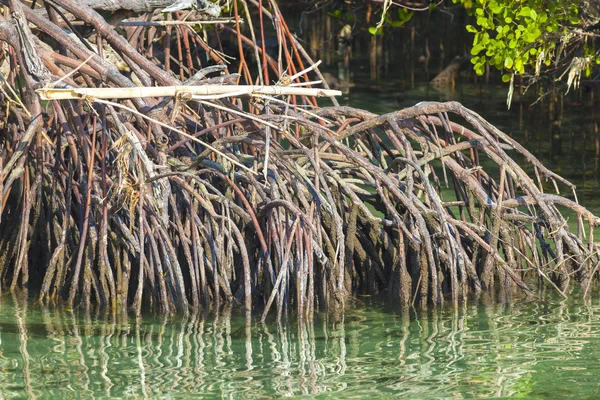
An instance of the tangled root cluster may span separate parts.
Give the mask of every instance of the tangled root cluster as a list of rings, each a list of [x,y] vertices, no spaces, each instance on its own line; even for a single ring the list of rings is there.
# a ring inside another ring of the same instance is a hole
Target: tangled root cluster
[[[447,300],[456,306],[471,293],[520,290],[532,295],[532,285],[551,285],[564,296],[573,279],[587,296],[600,259],[592,236],[599,219],[571,199],[543,192],[546,181],[574,190],[570,183],[543,167],[525,148],[459,103],[423,103],[385,116],[337,105],[320,109],[311,96],[209,96],[141,97],[110,101],[92,97],[42,102],[36,88],[122,88],[159,86],[252,83],[249,65],[256,65],[261,84],[276,76],[281,87],[322,78],[312,61],[290,33],[274,2],[266,9],[259,2],[233,2],[232,19],[220,21],[220,30],[196,29],[190,22],[206,17],[196,11],[184,21],[183,11],[168,15],[149,12],[125,21],[108,21],[86,1],[52,0],[33,9],[9,0],[10,19],[0,19],[3,61],[11,66],[2,87],[3,111],[0,135],[0,281],[5,288],[37,287],[41,303],[65,300],[69,306],[97,304],[118,313],[149,308],[166,313],[202,311],[229,303],[242,303],[250,320],[252,310],[261,310],[263,318],[273,309],[278,317],[293,310],[309,321],[317,309],[341,310],[347,297],[357,293],[386,293],[401,306],[436,306]],[[225,68],[221,44],[227,40],[238,45],[238,75]],[[274,60],[255,38],[274,29],[279,43],[279,57]],[[579,223],[575,234],[557,207],[574,213]],[[107,56],[118,57],[120,70]],[[527,162],[526,172],[514,158]]]

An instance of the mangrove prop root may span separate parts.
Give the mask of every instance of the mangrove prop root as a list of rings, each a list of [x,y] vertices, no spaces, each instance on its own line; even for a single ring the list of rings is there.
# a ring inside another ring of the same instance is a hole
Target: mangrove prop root
[[[264,321],[270,315],[280,318],[295,310],[302,319],[310,320],[319,309],[341,312],[349,295],[384,293],[401,307],[438,307],[446,301],[456,308],[470,293],[519,291],[532,296],[538,286],[548,285],[564,296],[578,283],[589,296],[600,260],[592,234],[600,219],[570,198],[544,192],[543,179],[570,192],[575,186],[549,170],[514,140],[459,103],[423,103],[386,115],[340,106],[317,108],[309,90],[279,90],[199,96],[176,90],[173,97],[145,97],[98,100],[91,95],[42,102],[38,94],[53,88],[116,91],[141,85],[164,86],[216,84],[253,85],[252,65],[263,85],[278,79],[278,86],[312,85],[321,75],[287,27],[274,3],[244,2],[243,16],[233,7],[235,26],[201,32],[189,26],[200,13],[186,15],[186,26],[172,27],[179,14],[157,13],[134,17],[117,29],[93,9],[99,2],[40,1],[33,10],[13,0],[2,3],[13,21],[0,18],[0,40],[7,44],[0,61],[16,67],[4,80],[0,94],[5,117],[0,122],[0,285],[14,291],[23,285],[38,290],[41,304],[64,301],[69,307],[98,305],[119,314],[153,309],[167,314],[204,312],[230,305],[243,307],[248,322],[256,310]],[[266,53],[264,35],[274,29],[281,47],[277,59]],[[240,74],[230,74],[223,60],[224,48],[237,48],[232,69]],[[575,214],[580,226],[572,233],[563,212]],[[483,170],[478,161],[485,156],[493,165]],[[513,156],[524,158],[529,166],[520,167]],[[154,24],[134,24],[151,18]],[[94,30],[75,28],[84,24]]]

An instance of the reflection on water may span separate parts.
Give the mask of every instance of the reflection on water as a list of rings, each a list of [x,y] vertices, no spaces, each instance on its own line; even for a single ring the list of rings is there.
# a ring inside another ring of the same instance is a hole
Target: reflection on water
[[[232,398],[261,398],[302,396],[360,398],[408,396],[416,398],[502,397],[518,394],[543,397],[573,396],[594,398],[600,395],[597,372],[600,368],[600,301],[585,305],[566,302],[524,303],[513,305],[469,305],[457,313],[441,311],[415,317],[383,311],[375,304],[352,308],[341,322],[331,322],[324,316],[313,325],[273,324],[245,326],[243,318],[230,310],[208,320],[155,319],[120,321],[99,315],[87,316],[50,308],[40,309],[15,296],[4,296],[0,308],[0,391],[5,398],[79,397],[179,397],[186,395]]]

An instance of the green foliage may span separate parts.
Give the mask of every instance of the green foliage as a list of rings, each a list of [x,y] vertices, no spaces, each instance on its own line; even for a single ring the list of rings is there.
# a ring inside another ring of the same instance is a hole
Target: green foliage
[[[376,26],[372,26],[368,28],[369,33],[373,35],[383,35],[384,30],[384,26],[388,26],[393,28],[397,28],[402,26],[408,22],[412,17],[414,13],[404,8],[397,8],[395,13],[391,12],[387,12],[383,17],[383,24],[379,24]]]
[[[355,18],[354,14],[349,12],[343,12],[339,9],[335,9],[334,11],[328,13],[329,16],[337,20],[349,22],[354,22]]]
[[[578,0],[513,0],[451,0],[456,4],[462,5],[472,17],[472,21],[465,29],[474,35],[471,50],[473,68],[477,74],[483,75],[487,64],[503,72],[502,80],[512,86],[516,75],[526,75],[532,76],[549,75],[560,79],[564,77],[569,88],[578,85],[582,76],[589,77],[600,63],[600,51],[598,29],[600,25],[600,9],[590,1]],[[369,33],[373,35],[384,35],[384,30],[403,26],[412,19],[413,12],[390,0],[382,0],[379,21],[375,26],[368,26]],[[336,10],[329,14],[339,20],[348,20],[353,13]],[[440,6],[436,1],[429,8],[430,13]]]
[[[561,52],[575,36],[571,32],[581,24],[579,3],[572,0],[556,1],[540,0],[506,1],[500,0],[453,0],[453,2],[463,4],[475,20],[475,24],[466,26],[467,31],[474,34],[471,52],[475,72],[480,75],[484,73],[486,63],[505,72],[502,78],[503,82],[509,82],[513,74],[524,74],[528,69],[539,75],[541,64],[549,66],[561,57]],[[588,56],[598,59],[598,55],[588,50]],[[591,73],[591,68],[584,72]]]

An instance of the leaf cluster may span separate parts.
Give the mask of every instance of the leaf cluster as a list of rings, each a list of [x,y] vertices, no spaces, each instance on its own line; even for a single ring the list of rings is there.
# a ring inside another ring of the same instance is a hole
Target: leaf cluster
[[[561,51],[565,49],[565,45],[575,36],[569,34],[581,24],[579,3],[571,1],[558,2],[543,0],[511,1],[483,0],[471,1],[453,0],[464,5],[474,17],[475,23],[466,26],[467,31],[474,34],[471,52],[475,72],[480,75],[484,73],[486,63],[504,72],[503,81],[508,82],[513,74],[525,74],[528,69],[539,72],[541,64],[548,66],[559,60]]]

